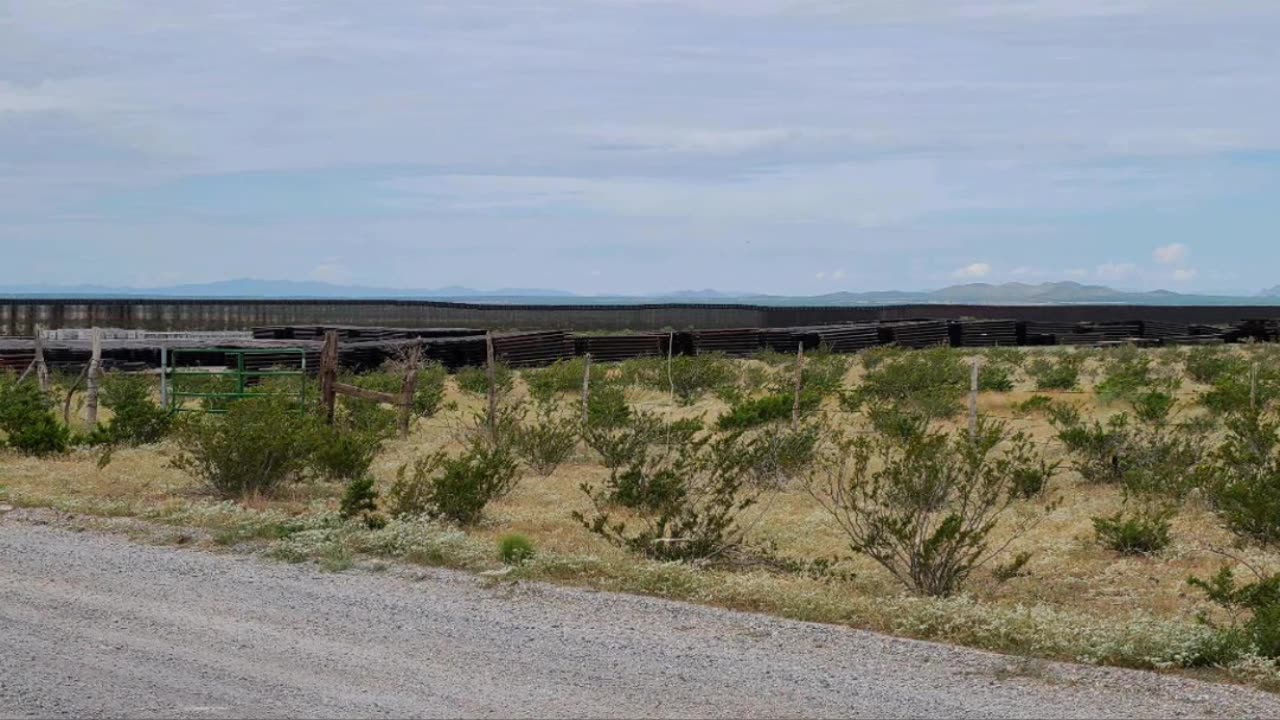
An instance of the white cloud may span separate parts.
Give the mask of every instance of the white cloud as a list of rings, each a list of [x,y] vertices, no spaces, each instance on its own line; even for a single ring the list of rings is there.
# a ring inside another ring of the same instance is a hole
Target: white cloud
[[[1189,249],[1185,244],[1179,243],[1175,243],[1168,245],[1156,248],[1152,254],[1156,262],[1163,265],[1173,265],[1180,264],[1185,261],[1189,254]]]
[[[844,269],[836,269],[832,274],[832,278],[836,280],[841,280],[845,278],[846,274]]]
[[[977,262],[955,270],[952,274],[953,277],[961,279],[977,279],[986,277],[992,272],[992,266],[984,262]]]
[[[1186,282],[1195,279],[1198,274],[1197,270],[1189,268],[1179,268],[1172,273],[1173,280],[1180,282]]]

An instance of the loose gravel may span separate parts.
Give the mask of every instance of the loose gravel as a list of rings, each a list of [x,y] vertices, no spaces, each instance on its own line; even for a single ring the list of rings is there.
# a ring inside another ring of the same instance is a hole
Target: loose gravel
[[[1279,717],[1280,699],[1262,692],[1157,674],[1033,661],[864,632],[645,598],[527,583],[499,583],[450,571],[320,573],[314,566],[281,564],[249,557],[134,544],[117,536],[40,526],[0,516],[0,717],[735,717]]]

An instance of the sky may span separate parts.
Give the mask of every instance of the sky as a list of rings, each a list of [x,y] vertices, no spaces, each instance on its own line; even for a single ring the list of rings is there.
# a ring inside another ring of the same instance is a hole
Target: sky
[[[290,0],[0,0],[0,284],[93,284],[144,287],[251,277],[391,287],[557,288],[587,294],[634,294],[694,289],[805,295],[845,291],[934,288],[955,283],[1070,280],[1127,288],[1251,294],[1280,281],[1280,2],[1265,0]]]

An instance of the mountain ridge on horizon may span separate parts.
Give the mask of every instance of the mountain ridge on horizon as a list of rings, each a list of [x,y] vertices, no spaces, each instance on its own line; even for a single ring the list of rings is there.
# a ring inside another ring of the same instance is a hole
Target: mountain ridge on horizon
[[[685,290],[639,295],[583,295],[561,290],[538,288],[503,288],[495,290],[480,290],[459,286],[414,290],[338,284],[318,281],[267,280],[244,278],[223,281],[144,288],[92,285],[0,285],[0,294],[14,297],[201,298],[234,299],[256,298],[275,299],[422,299],[493,302],[502,301],[549,304],[624,303],[639,303],[660,301],[794,305],[929,304],[1055,304],[1090,303],[1143,304],[1235,304],[1249,302],[1267,304],[1280,302],[1280,285],[1251,295],[1184,294],[1167,290],[1131,291],[1070,281],[1035,283],[1012,282],[995,284],[979,282],[954,285],[932,290],[841,291],[809,296],[793,296],[711,290]]]

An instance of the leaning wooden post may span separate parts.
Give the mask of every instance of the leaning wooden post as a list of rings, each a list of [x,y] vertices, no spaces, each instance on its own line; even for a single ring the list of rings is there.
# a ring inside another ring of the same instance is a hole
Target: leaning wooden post
[[[793,427],[798,425],[800,420],[801,406],[801,398],[803,379],[804,347],[803,340],[798,343],[794,384],[794,394],[792,414],[792,423]]]
[[[44,347],[44,330],[38,326],[35,330],[34,341],[34,357],[33,364],[39,385],[41,391],[45,393],[49,392],[50,386],[50,380],[48,368],[45,360]]]
[[[162,345],[160,349],[160,394],[161,406],[167,410],[169,407],[168,366],[168,360],[167,345]]]
[[[402,437],[407,437],[409,433],[419,375],[420,350],[416,347],[406,359],[406,369],[400,399],[400,408],[399,429]]]
[[[977,436],[978,424],[979,368],[979,358],[972,358],[970,391],[969,404],[969,433],[971,441],[975,441]]]
[[[667,365],[667,370],[670,392],[669,398],[670,402],[674,404],[675,386],[674,388],[673,365],[674,341],[674,332],[669,334]]]
[[[1258,373],[1259,367],[1256,362],[1251,365],[1250,372],[1250,404],[1251,410],[1257,410],[1257,389]]]
[[[590,353],[583,354],[584,364],[584,372],[582,386],[582,422],[583,426],[587,426],[589,419],[590,377],[591,367],[591,357]]]
[[[497,384],[495,351],[492,331],[487,331],[486,336],[488,399],[487,422],[490,439],[493,443],[497,443]]]
[[[320,372],[321,398],[327,424],[333,424],[336,412],[336,395],[335,386],[337,373],[338,355],[338,335],[336,331],[331,330],[326,332],[320,359]]]
[[[91,356],[87,371],[86,382],[86,422],[90,428],[96,427],[97,423],[100,382],[102,343],[102,334],[100,328],[92,328]]]

